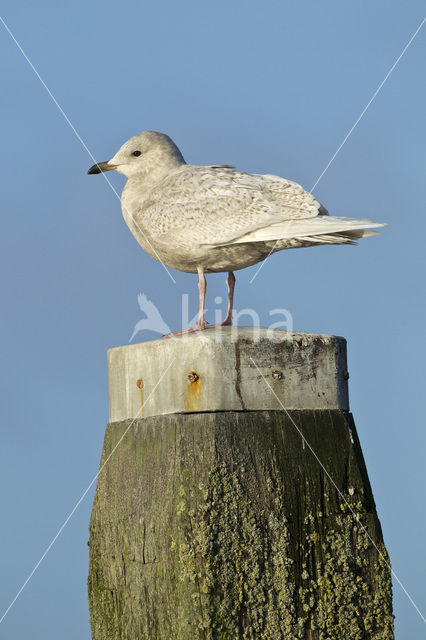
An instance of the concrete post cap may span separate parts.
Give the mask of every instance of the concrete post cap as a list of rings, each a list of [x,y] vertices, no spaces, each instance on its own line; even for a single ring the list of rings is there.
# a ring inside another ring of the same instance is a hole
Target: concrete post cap
[[[336,409],[349,410],[346,342],[344,338],[328,335],[319,335],[256,327],[224,327],[180,336],[113,348],[108,351],[109,400],[110,422],[128,419],[173,413],[213,411],[307,409]]]

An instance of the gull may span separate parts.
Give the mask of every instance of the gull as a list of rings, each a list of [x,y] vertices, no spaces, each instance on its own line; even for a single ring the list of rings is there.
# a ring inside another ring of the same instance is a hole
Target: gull
[[[272,253],[286,249],[335,244],[355,244],[358,239],[377,234],[370,229],[385,225],[365,219],[356,219],[330,216],[325,208],[299,184],[275,175],[243,173],[228,165],[202,166],[187,164],[175,143],[165,134],[152,131],[144,131],[125,142],[110,160],[93,165],[87,172],[94,175],[114,169],[127,177],[121,200],[123,216],[132,234],[147,253],[168,267],[185,272],[198,273],[199,303],[198,319],[195,326],[169,335],[176,335],[217,326],[231,325],[235,282],[234,271],[253,265],[266,258]],[[228,299],[226,317],[222,323],[210,326],[205,319],[206,273],[227,272]]]

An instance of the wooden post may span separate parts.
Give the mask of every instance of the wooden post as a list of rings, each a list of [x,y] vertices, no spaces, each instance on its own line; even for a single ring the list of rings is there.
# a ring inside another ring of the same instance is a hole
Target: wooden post
[[[346,348],[344,339],[272,330],[227,329],[109,350],[110,422],[107,428],[90,527],[89,599],[93,640],[295,639],[320,640],[393,640],[393,623],[390,567],[355,426],[348,410]]]

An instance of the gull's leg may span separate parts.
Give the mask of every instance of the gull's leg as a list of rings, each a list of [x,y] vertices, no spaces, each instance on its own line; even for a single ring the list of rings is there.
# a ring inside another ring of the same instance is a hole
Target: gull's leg
[[[162,337],[171,337],[178,336],[183,334],[197,331],[202,330],[206,328],[207,323],[204,318],[205,308],[206,284],[206,279],[203,268],[198,268],[198,272],[199,280],[198,284],[199,294],[199,305],[198,318],[197,322],[195,326],[187,329],[167,334]]]
[[[232,271],[228,272],[228,277],[226,281],[228,292],[227,311],[226,316],[223,322],[217,324],[209,325],[204,328],[211,328],[223,326],[232,326],[232,320],[233,302],[235,285],[236,279]]]
[[[200,267],[198,270],[199,280],[198,284],[199,292],[199,306],[198,319],[197,323],[194,328],[196,330],[200,330],[204,329],[207,323],[204,318],[205,308],[206,284],[206,278],[203,270]]]
[[[225,319],[222,324],[225,326],[228,325],[232,325],[233,300],[234,296],[234,292],[236,279],[232,271],[228,272],[228,277],[226,281],[228,292],[227,312]]]

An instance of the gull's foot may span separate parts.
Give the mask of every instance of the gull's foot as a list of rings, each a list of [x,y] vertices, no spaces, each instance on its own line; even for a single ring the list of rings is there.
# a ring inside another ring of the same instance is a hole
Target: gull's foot
[[[204,327],[205,329],[209,329],[219,327],[228,326],[232,326],[232,318],[226,318],[223,322],[215,324],[212,324]]]
[[[200,331],[215,325],[208,325],[207,321],[202,322],[204,323],[198,323],[192,327],[189,328],[184,330],[173,332],[163,335],[163,338],[169,338],[199,331]]]
[[[184,330],[169,333],[162,336],[165,338],[169,338],[178,336],[199,331],[203,331],[203,330],[226,326],[232,326],[232,318],[226,318],[223,322],[215,324],[209,324],[206,320],[202,323],[198,323],[192,327]]]

